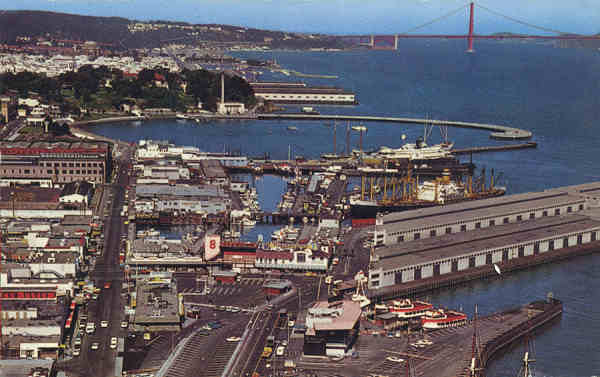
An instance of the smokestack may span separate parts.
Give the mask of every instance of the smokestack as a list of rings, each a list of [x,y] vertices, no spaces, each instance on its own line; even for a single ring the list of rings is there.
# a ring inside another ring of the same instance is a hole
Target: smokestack
[[[225,101],[224,100],[225,93],[224,88],[224,72],[222,72],[221,79],[221,102],[223,105]]]

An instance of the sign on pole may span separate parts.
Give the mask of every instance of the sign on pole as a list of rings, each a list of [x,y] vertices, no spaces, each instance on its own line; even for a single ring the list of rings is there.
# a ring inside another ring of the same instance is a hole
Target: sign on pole
[[[220,252],[220,236],[218,235],[208,235],[206,236],[205,237],[205,252],[204,257],[207,261],[215,258]]]

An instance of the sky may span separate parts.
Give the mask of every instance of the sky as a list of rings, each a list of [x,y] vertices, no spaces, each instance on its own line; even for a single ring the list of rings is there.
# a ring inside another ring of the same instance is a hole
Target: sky
[[[284,31],[333,34],[404,33],[465,6],[463,10],[414,32],[424,34],[466,34],[468,27],[468,0],[163,0],[0,0],[0,10],[42,10],[100,16],[116,16],[143,21],[158,20],[182,21],[196,24],[217,23]],[[548,35],[548,33],[491,13],[478,5],[514,19],[545,28],[569,33],[594,34],[600,32],[600,0],[482,0],[476,2],[475,15],[475,34],[487,34],[497,32],[507,32]]]

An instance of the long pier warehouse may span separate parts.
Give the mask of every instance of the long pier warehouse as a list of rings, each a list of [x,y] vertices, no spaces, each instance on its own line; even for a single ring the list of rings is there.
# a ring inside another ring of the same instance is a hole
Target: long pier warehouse
[[[448,283],[473,273],[483,276],[494,272],[496,264],[501,270],[521,268],[578,253],[600,243],[600,210],[597,199],[600,195],[600,182],[554,189],[536,193],[522,194],[393,214],[378,217],[375,234],[378,246],[374,250],[369,271],[369,291],[371,297],[385,297],[415,292],[414,287],[439,286],[438,282],[444,280]]]

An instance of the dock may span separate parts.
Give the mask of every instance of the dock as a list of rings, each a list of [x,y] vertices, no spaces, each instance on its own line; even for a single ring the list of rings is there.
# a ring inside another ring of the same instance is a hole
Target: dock
[[[363,329],[355,346],[358,358],[346,358],[338,362],[302,357],[297,361],[297,366],[318,376],[331,376],[330,372],[333,368],[339,375],[354,376],[377,375],[381,376],[404,375],[408,370],[412,376],[460,377],[481,376],[489,362],[499,355],[502,349],[517,342],[544,326],[549,326],[560,318],[563,309],[562,302],[549,296],[546,300],[535,301],[526,305],[483,316],[469,322],[465,326],[447,328],[423,333],[404,334],[400,337],[376,336],[370,331]],[[430,341],[429,345],[417,346],[416,342],[423,339]],[[475,373],[471,373],[472,358],[475,358]],[[396,357],[396,361],[389,360],[391,356]],[[474,346],[474,333],[477,340]]]
[[[466,271],[443,275],[388,287],[375,291],[370,291],[368,297],[373,300],[382,300],[393,299],[399,297],[417,297],[425,293],[445,288],[451,288],[463,285],[473,281],[487,279],[492,279],[501,278],[492,265],[485,265],[485,266],[473,268]],[[581,245],[565,249],[555,250],[539,254],[514,259],[508,262],[498,264],[502,274],[504,275],[509,273],[536,267],[544,264],[551,263],[583,255],[595,253],[600,250],[600,242],[594,242],[590,244]]]
[[[472,374],[470,368],[474,356],[476,360],[475,368],[484,370],[489,361],[503,348],[515,342],[558,317],[562,314],[562,303],[558,300],[550,298],[545,301],[536,301],[522,307],[487,316],[471,322],[468,326],[444,330],[440,333],[433,332],[430,337],[434,344],[423,351],[425,358],[414,358],[411,362],[415,369],[424,375],[431,376],[447,377],[480,375],[480,373]],[[479,354],[473,355],[473,334],[476,327],[477,331]]]
[[[357,177],[364,176],[376,176],[381,177],[388,176],[405,176],[409,170],[416,175],[431,177],[439,177],[443,172],[448,172],[453,176],[461,176],[472,175],[474,171],[475,165],[471,163],[461,163],[456,161],[446,162],[432,162],[428,164],[412,164],[405,162],[397,163],[394,167],[397,171],[391,172],[387,172],[382,169],[374,169],[370,171],[362,171],[358,169],[352,159],[348,158],[344,160],[328,161],[322,161],[313,160],[302,162],[298,162],[294,160],[271,160],[265,161],[253,160],[251,165],[245,166],[236,166],[226,167],[227,171],[232,174],[238,173],[253,174],[261,175],[266,174],[284,176],[294,176],[296,166],[301,174],[309,175],[319,172],[333,172],[344,175]]]
[[[497,146],[489,146],[477,147],[458,149],[453,149],[452,153],[456,155],[466,155],[476,153],[495,152],[502,151],[517,150],[522,149],[537,148],[537,142],[528,142],[526,143],[516,144],[512,144]]]
[[[425,124],[477,129],[491,131],[490,137],[494,139],[506,140],[527,139],[533,136],[532,132],[512,127],[499,125],[481,123],[457,121],[399,117],[390,117],[339,115],[324,115],[302,114],[259,114],[256,119],[269,120],[311,120],[348,121],[363,122],[361,121],[415,124]]]

